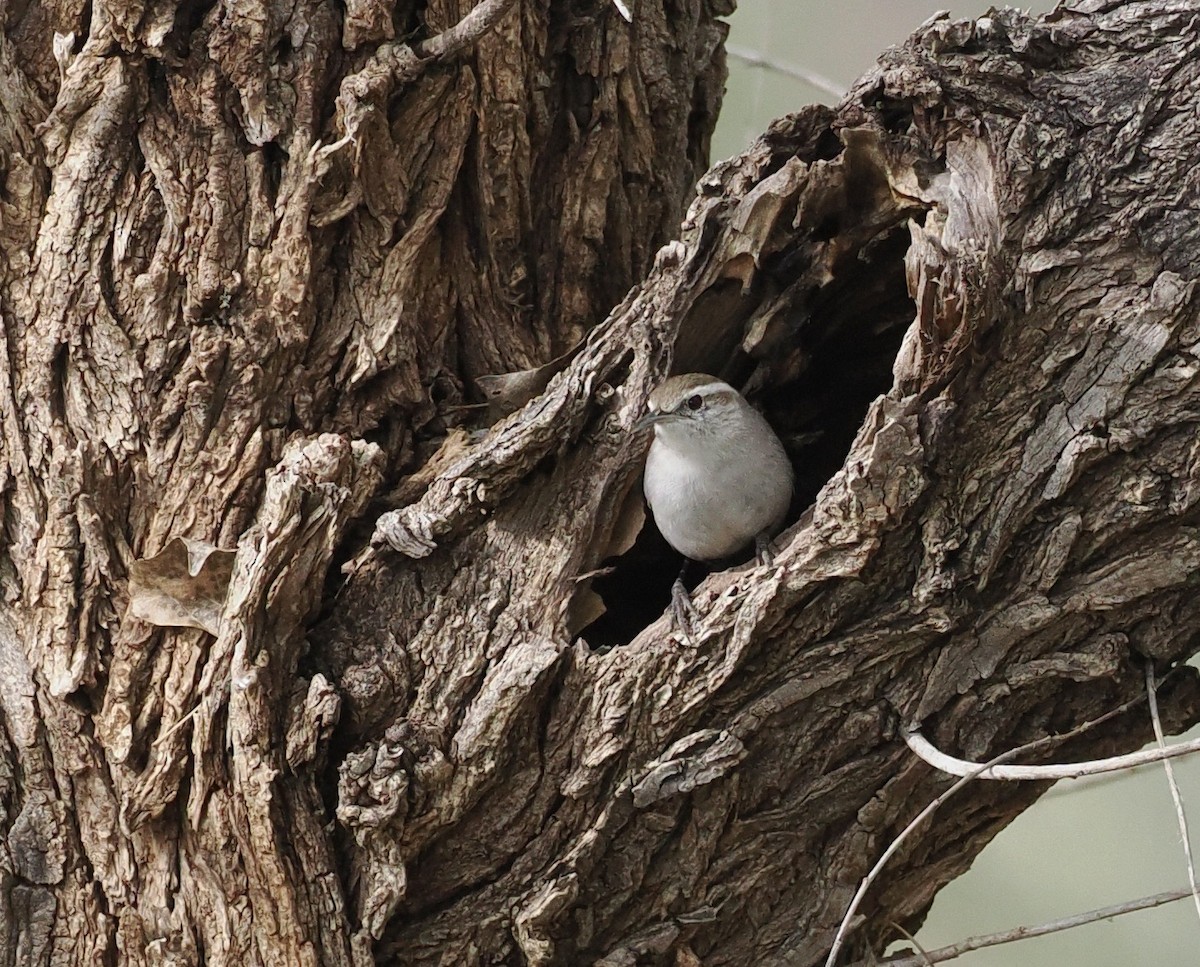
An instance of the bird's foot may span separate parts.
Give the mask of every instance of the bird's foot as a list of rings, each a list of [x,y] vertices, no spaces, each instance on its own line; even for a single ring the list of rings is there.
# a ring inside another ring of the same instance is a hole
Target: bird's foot
[[[756,561],[759,566],[771,566],[774,562],[774,549],[769,535],[765,532],[756,536],[755,540],[756,556]]]
[[[686,647],[694,648],[696,644],[693,632],[700,619],[681,577],[674,582],[671,593],[672,614],[683,643]]]

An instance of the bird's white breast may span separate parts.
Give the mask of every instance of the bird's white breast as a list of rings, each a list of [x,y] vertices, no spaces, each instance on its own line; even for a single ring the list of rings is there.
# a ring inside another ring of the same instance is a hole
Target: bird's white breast
[[[732,435],[733,443],[715,447],[711,439],[693,432],[690,427],[668,424],[658,425],[647,459],[644,488],[655,522],[670,545],[690,559],[713,560],[733,554],[760,534],[776,530],[786,514],[792,493],[792,468],[777,438],[758,412],[747,411],[745,426]]]

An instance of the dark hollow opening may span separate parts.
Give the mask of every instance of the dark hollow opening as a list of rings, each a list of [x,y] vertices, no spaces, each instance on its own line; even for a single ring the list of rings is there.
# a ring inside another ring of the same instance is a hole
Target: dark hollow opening
[[[782,440],[795,470],[795,491],[785,531],[812,505],[820,489],[841,467],[871,403],[893,386],[892,368],[904,334],[917,312],[907,290],[903,259],[911,238],[906,224],[899,224],[841,260],[827,284],[797,300],[786,327],[791,342],[777,349],[800,360],[788,382],[765,386],[748,397],[763,412]],[[627,643],[669,607],[671,586],[684,562],[659,534],[647,507],[647,522],[633,547],[621,557],[603,563],[612,570],[591,583],[608,610],[580,634],[593,649],[602,650]],[[734,559],[709,565],[693,563],[686,582],[691,590],[713,571],[748,563],[755,553],[752,545]],[[741,355],[718,372],[749,375],[756,363]],[[738,378],[729,378],[740,389]]]

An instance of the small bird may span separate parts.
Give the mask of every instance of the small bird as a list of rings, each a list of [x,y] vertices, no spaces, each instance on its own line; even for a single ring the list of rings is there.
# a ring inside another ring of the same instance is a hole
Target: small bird
[[[760,559],[768,559],[768,540],[780,527],[788,510],[793,492],[793,469],[778,438],[765,419],[730,385],[707,374],[688,374],[668,378],[649,395],[647,415],[637,422],[637,428],[654,427],[644,475],[644,491],[657,525],[667,542],[685,557],[684,565],[671,591],[675,619],[686,638],[693,611],[683,580],[690,560],[712,561],[727,557],[755,540]]]

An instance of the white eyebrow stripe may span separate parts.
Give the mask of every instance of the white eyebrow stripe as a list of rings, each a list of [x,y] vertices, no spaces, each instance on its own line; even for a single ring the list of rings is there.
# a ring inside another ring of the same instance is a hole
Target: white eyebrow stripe
[[[682,399],[686,399],[693,395],[711,395],[716,393],[727,392],[731,390],[729,386],[723,382],[715,381],[690,389]]]

